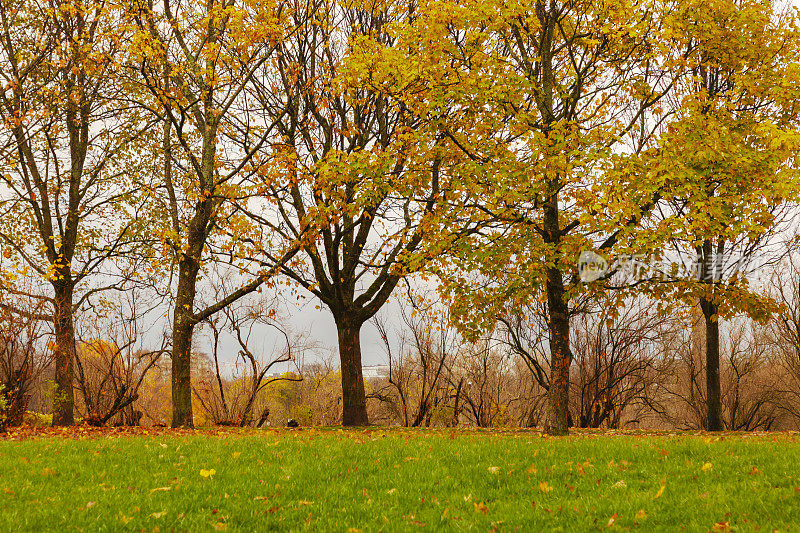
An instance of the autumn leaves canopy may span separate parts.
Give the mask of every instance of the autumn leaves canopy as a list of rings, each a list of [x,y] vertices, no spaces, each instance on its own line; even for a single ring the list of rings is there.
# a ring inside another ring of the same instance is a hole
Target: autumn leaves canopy
[[[57,348],[56,423],[72,423],[72,362],[75,352],[74,317],[105,289],[150,281],[172,280],[173,426],[192,426],[190,356],[194,326],[238,299],[281,279],[317,298],[330,310],[337,325],[345,425],[368,424],[361,366],[360,327],[381,309],[402,279],[415,271],[433,274],[467,334],[492,325],[501,310],[545,301],[551,359],[550,432],[566,433],[571,321],[577,298],[600,299],[615,307],[634,289],[648,290],[655,299],[702,301],[710,333],[722,312],[766,312],[763,304],[747,297],[746,278],[713,276],[609,288],[609,278],[581,284],[576,267],[581,250],[593,250],[610,259],[676,247],[710,268],[716,257],[739,247],[751,250],[774,228],[782,207],[797,199],[799,40],[794,12],[759,1],[428,1],[178,0],[119,2],[84,0],[0,0],[2,140],[2,287],[9,295],[27,291],[42,302],[42,318],[53,322]],[[197,299],[205,271],[217,263],[235,272],[236,286],[217,302]],[[22,279],[38,279],[36,289],[22,287]]]

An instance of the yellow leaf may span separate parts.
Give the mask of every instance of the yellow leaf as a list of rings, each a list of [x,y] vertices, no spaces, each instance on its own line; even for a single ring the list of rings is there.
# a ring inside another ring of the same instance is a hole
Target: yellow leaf
[[[635,516],[636,516],[636,519],[643,520],[647,518],[647,513],[642,509],[640,509]]]
[[[233,459],[234,459],[238,458],[241,454],[242,453],[238,451],[230,453]]]
[[[701,470],[705,472],[709,471],[713,469],[713,467],[712,463],[708,462],[706,462],[701,468]]]
[[[488,467],[488,471],[492,474],[496,474],[495,475],[499,474],[500,470],[500,467],[494,466],[490,466],[492,467]]]
[[[168,513],[165,511],[161,511],[163,512],[157,512],[151,513],[150,517],[151,516],[154,518],[160,518],[166,515]]]
[[[665,482],[664,484],[663,481],[661,486],[656,493],[653,498],[654,499],[660,498],[663,494],[665,489]]]
[[[213,525],[213,526],[216,531],[223,531],[227,529],[227,525],[225,523],[221,522],[218,522]]]
[[[612,527],[615,525],[617,518],[617,513],[614,513],[609,519],[607,523],[606,527]]]
[[[543,481],[539,483],[539,487],[540,491],[547,493],[552,491],[553,487],[546,481]]]
[[[211,469],[207,470],[205,469],[201,469],[199,473],[201,477],[207,478],[212,476],[216,473],[215,469]]]

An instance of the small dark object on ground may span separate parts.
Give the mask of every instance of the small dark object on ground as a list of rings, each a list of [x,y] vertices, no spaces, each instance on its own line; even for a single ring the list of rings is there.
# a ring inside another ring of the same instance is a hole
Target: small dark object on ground
[[[270,412],[269,408],[265,407],[258,422],[257,427],[260,428],[267,422]]]
[[[299,427],[299,424],[296,420],[292,419],[288,419],[286,425],[286,427],[292,428],[296,428]]]
[[[97,414],[92,414],[85,419],[86,424],[93,427],[102,427],[105,421],[104,421],[102,416]]]

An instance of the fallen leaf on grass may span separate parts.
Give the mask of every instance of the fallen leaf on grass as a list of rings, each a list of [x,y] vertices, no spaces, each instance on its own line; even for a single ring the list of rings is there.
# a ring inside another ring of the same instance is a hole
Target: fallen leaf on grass
[[[168,491],[172,490],[172,487],[170,486],[166,486],[164,487],[159,487],[155,488],[150,491],[151,493],[156,492],[164,491]]]
[[[708,462],[705,462],[701,468],[702,471],[705,472],[709,471],[713,469],[713,467],[712,463]]]
[[[223,531],[227,529],[227,525],[223,522],[218,522],[214,524],[213,523],[213,528],[217,531]]]
[[[665,480],[661,480],[661,485],[660,487],[656,493],[653,498],[654,499],[660,498],[663,494],[665,490]]]
[[[487,469],[491,474],[495,474],[495,475],[499,474],[500,471],[500,467],[495,466],[491,466]]]
[[[156,519],[161,518],[167,514],[166,510],[161,512],[155,512],[148,515]]]
[[[613,487],[615,488],[622,489],[626,489],[627,487],[627,485],[625,481],[624,480],[620,480],[614,484]]]
[[[643,520],[647,518],[647,514],[644,509],[640,509],[635,516],[636,516],[636,519]]]
[[[238,458],[241,454],[241,452],[240,451],[236,451],[231,453],[232,458],[234,459]]]
[[[298,504],[301,506],[309,505],[313,505],[314,503],[313,501],[301,500],[299,500]]]
[[[731,529],[728,522],[716,522],[711,530],[721,532],[726,532],[731,531]]]
[[[387,490],[387,494],[391,495],[396,493],[397,491],[396,487],[391,489]]]
[[[207,478],[211,477],[216,473],[215,469],[211,469],[207,470],[202,468],[199,472],[200,476]]]
[[[88,501],[86,505],[86,509],[89,509],[95,506],[96,504],[96,502],[92,501]]]
[[[609,519],[606,525],[606,527],[612,527],[615,525],[618,515],[617,513],[614,513]]]
[[[539,487],[540,491],[547,493],[552,491],[553,487],[546,481],[543,481],[539,483]]]
[[[484,515],[488,515],[488,508],[482,500],[480,503],[473,503],[474,507],[474,512],[483,512]]]

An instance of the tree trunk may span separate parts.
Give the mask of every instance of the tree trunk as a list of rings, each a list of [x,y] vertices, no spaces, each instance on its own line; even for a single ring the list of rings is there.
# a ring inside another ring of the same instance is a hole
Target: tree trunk
[[[708,299],[702,298],[700,303],[705,321],[706,372],[707,405],[708,413],[708,431],[719,431],[723,430],[721,399],[720,368],[720,354],[719,347],[720,341],[718,317],[718,306]]]
[[[74,425],[74,396],[73,385],[74,373],[73,364],[76,354],[76,347],[72,303],[73,290],[71,286],[57,285],[55,289],[54,328],[56,341],[55,360],[55,388],[53,396],[53,426],[69,426]]]
[[[347,426],[368,426],[369,422],[366,407],[366,401],[361,358],[360,333],[361,323],[348,316],[336,319],[338,338],[342,380],[342,394],[343,404],[342,425]]]
[[[551,353],[551,384],[548,392],[549,409],[545,430],[550,435],[567,435],[570,420],[569,405],[570,368],[572,357],[570,346],[570,330],[568,304],[566,299],[563,275],[559,264],[561,232],[559,213],[558,192],[560,188],[560,181],[557,176],[548,180],[547,185],[548,195],[543,207],[543,226],[545,242],[552,247],[556,255],[547,259],[554,263],[546,268],[546,293],[548,305],[548,315],[549,345]]]
[[[549,334],[549,343],[551,354],[551,383],[549,391],[549,415],[545,429],[548,434],[555,435],[567,435],[569,425],[569,386],[570,378],[569,374],[572,356],[569,343],[570,329],[567,303],[565,299],[562,274],[558,268],[547,268],[547,294],[549,310],[548,324]]]
[[[172,427],[194,427],[192,407],[191,368],[191,347],[193,330],[195,325],[192,314],[194,303],[196,281],[198,269],[193,265],[187,265],[188,260],[184,258],[179,267],[179,279],[174,311],[172,347],[172,398],[173,412]]]

